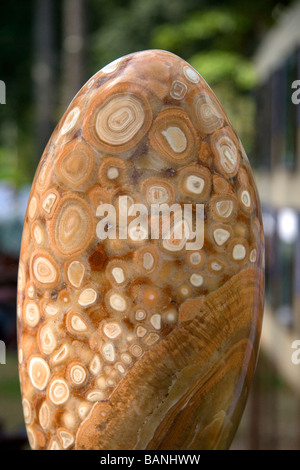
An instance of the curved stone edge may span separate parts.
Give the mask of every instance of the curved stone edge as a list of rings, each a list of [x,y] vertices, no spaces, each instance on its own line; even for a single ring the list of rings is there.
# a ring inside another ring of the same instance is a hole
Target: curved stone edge
[[[193,310],[194,314],[154,348],[146,353],[114,391],[107,401],[95,403],[89,415],[79,427],[76,438],[76,449],[118,450],[123,449],[185,449],[228,448],[232,440],[244,408],[255,366],[261,329],[263,306],[263,273],[258,269],[247,269],[237,274],[216,291],[204,298],[198,299],[198,307]],[[203,411],[206,405],[210,407],[202,420]],[[223,391],[227,385],[227,394]]]

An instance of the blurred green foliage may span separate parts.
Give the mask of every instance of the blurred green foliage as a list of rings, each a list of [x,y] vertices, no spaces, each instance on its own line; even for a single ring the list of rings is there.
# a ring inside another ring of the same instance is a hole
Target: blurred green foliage
[[[170,24],[164,24],[157,27],[155,31],[153,42],[154,46],[159,48],[163,46],[173,50],[179,50],[188,45],[191,41],[200,40],[211,40],[219,34],[230,34],[242,31],[245,20],[243,16],[224,8],[216,9],[215,8],[207,11],[197,11],[194,13],[190,14],[175,28]]]
[[[255,110],[253,94],[255,79],[252,57],[263,34],[290,1],[262,0],[245,1],[194,0],[87,0],[83,3],[86,10],[86,30],[85,45],[87,64],[84,74],[86,80],[103,66],[118,57],[135,51],[153,48],[165,49],[175,53],[192,64],[209,83],[225,108],[251,159],[255,129]],[[37,2],[32,0],[5,2],[5,8],[1,8],[0,27],[0,53],[1,61],[0,78],[7,84],[7,105],[0,105],[0,180],[10,181],[18,186],[31,181],[36,167],[34,126],[35,122],[33,67],[35,54],[34,35]],[[57,111],[60,107],[60,91],[62,76],[63,46],[63,1],[53,0],[53,39],[55,90],[53,101]],[[59,117],[56,111],[53,117],[53,127]]]
[[[4,425],[7,432],[14,432],[22,428],[24,420],[23,416],[21,395],[18,374],[18,362],[17,353],[14,351],[7,351],[6,360],[6,365],[0,365],[0,409],[1,425]]]

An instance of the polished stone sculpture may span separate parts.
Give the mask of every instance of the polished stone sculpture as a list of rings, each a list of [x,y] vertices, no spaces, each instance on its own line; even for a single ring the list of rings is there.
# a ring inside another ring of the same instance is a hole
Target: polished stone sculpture
[[[24,224],[18,279],[18,331],[19,365],[24,414],[30,445],[34,449],[224,449],[230,446],[242,414],[255,368],[263,311],[263,235],[260,205],[248,159],[237,135],[217,98],[201,76],[187,63],[171,53],[155,50],[135,53],[112,62],[91,78],[75,97],[56,128],[42,157],[33,183]],[[144,213],[150,208],[159,207],[160,213]],[[186,208],[182,219],[176,217]]]

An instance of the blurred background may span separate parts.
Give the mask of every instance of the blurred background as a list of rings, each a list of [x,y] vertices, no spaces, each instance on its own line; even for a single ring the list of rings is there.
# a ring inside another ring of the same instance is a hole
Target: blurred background
[[[300,77],[300,2],[269,0],[236,1],[198,0],[17,0],[1,2],[0,31],[0,78],[7,87],[1,86],[0,115],[0,339],[6,343],[6,365],[0,363],[0,447],[27,448],[18,380],[15,325],[17,268],[23,221],[31,183],[44,147],[69,102],[89,77],[112,60],[131,52],[152,48],[164,49],[176,53],[194,66],[209,83],[225,108],[244,145],[252,166],[262,201],[266,243],[266,302],[260,355],[251,395],[231,449],[300,449],[300,366],[292,362],[292,343],[300,337],[300,106],[292,103],[292,83]]]

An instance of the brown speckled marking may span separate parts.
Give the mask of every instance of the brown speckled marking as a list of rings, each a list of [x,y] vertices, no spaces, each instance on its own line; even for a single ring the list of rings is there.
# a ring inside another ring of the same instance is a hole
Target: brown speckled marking
[[[100,70],[80,91],[69,106],[49,141],[35,176],[25,218],[18,278],[18,329],[19,365],[25,423],[31,448],[38,449],[220,449],[229,447],[239,422],[253,374],[260,334],[263,298],[263,237],[260,206],[250,167],[240,142],[221,105],[202,77],[187,63],[171,53],[160,51],[145,51],[121,58]],[[127,196],[128,208],[132,203],[153,204],[204,204],[205,236],[203,249],[190,251],[170,241],[139,239],[133,229],[127,239],[99,240],[96,233],[98,207],[106,203],[114,203],[121,228],[124,222],[120,196]]]

